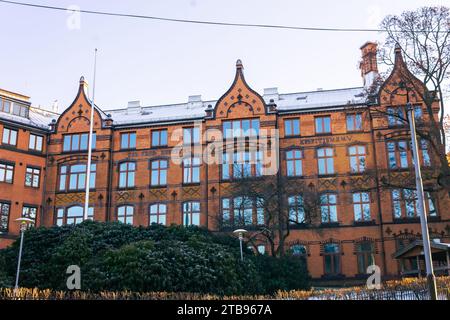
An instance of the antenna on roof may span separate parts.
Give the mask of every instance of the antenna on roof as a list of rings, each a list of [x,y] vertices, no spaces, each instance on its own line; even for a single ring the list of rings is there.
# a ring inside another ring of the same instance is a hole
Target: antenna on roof
[[[95,96],[96,74],[97,50],[95,47],[94,58],[94,62],[93,83],[93,89],[91,105],[90,116],[89,138],[88,141],[88,156],[86,172],[86,183],[85,204],[83,218],[83,220],[88,220],[89,202],[90,185],[91,165],[92,150],[93,130],[94,115],[95,103]]]

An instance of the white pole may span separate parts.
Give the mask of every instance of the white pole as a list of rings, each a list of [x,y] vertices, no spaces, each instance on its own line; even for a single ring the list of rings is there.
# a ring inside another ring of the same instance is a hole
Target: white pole
[[[94,64],[93,87],[93,91],[91,104],[90,121],[89,133],[88,144],[88,154],[86,180],[86,184],[85,203],[83,220],[88,220],[89,202],[90,184],[91,168],[92,146],[93,126],[94,120],[95,98],[95,91],[96,71],[97,49],[96,47],[94,55]]]
[[[423,185],[421,174],[420,162],[418,148],[416,133],[414,114],[414,109],[408,101],[407,108],[407,112],[409,120],[413,152],[416,181],[416,188],[418,200],[418,207],[421,225],[421,229],[422,235],[426,269],[429,293],[432,300],[436,300],[437,298],[436,282],[433,270],[432,258],[430,244],[425,203]]]
[[[16,275],[15,286],[15,290],[16,292],[18,288],[20,269],[21,263],[21,259],[23,244],[24,235],[25,227],[25,223],[21,223],[20,228],[21,236],[19,250],[18,262]]]

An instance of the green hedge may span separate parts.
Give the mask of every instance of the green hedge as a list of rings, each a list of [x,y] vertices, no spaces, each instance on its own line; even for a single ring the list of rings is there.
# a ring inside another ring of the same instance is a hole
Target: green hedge
[[[97,292],[103,290],[148,292],[152,291],[209,293],[223,295],[248,294],[268,294],[278,290],[307,289],[309,285],[309,276],[300,259],[289,257],[279,259],[265,256],[254,256],[252,252],[246,249],[244,263],[240,262],[239,243],[235,237],[214,234],[204,229],[193,227],[172,226],[168,227],[153,225],[149,227],[135,227],[116,222],[106,223],[87,221],[79,225],[47,228],[30,229],[25,235],[20,278],[20,285],[24,287],[46,289],[65,290],[67,277],[66,270],[69,265],[78,265],[81,269],[81,289]],[[0,251],[0,286],[12,286],[16,270],[19,240],[11,246]]]

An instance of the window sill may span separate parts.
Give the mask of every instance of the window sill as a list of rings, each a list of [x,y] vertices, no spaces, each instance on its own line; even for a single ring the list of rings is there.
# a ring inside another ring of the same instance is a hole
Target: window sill
[[[164,149],[168,148],[168,145],[160,145],[156,146],[151,146],[151,149],[157,150],[160,149]]]
[[[332,135],[332,132],[328,132],[318,133],[316,131],[315,135],[318,136],[325,136]]]
[[[329,280],[340,280],[345,278],[345,275],[341,274],[325,274],[321,276],[322,279]]]
[[[66,151],[62,151],[62,154],[66,155],[67,154],[81,154],[88,153],[88,152],[87,148],[86,150],[74,150]],[[92,149],[92,152],[95,152],[96,150],[97,149]]]
[[[347,133],[351,134],[356,133],[364,133],[364,130],[363,129],[360,129],[356,130],[347,130]]]
[[[328,222],[324,223],[321,223],[320,226],[322,228],[336,228],[340,227],[340,223],[338,222]]]
[[[339,175],[336,173],[332,173],[334,174],[320,174],[319,173],[318,178],[327,178],[336,177]]]
[[[62,190],[54,192],[57,194],[76,193],[84,193],[87,191],[84,189],[80,189],[78,190]],[[89,192],[95,192],[96,190],[95,188],[91,188],[90,187]],[[32,189],[36,189],[38,188],[34,188]],[[29,188],[31,188],[30,186]]]
[[[117,191],[123,191],[131,190],[135,190],[139,189],[135,186],[131,187],[119,187],[118,186]]]
[[[353,225],[356,226],[371,226],[376,225],[376,221],[375,220],[372,220],[368,221],[353,221]]]
[[[166,189],[167,187],[167,185],[149,185],[149,189]]]
[[[182,186],[185,187],[199,186],[202,184],[199,182],[195,182],[193,183],[183,183]]]
[[[129,151],[134,151],[138,150],[134,147],[135,148],[120,148],[119,151],[126,151],[124,152]]]

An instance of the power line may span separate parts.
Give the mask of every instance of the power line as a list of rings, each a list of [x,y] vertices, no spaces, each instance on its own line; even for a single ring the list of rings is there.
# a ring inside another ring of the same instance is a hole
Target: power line
[[[282,25],[256,24],[222,22],[197,20],[181,19],[153,16],[130,14],[88,10],[77,10],[60,7],[45,5],[4,0],[0,0],[0,3],[31,7],[45,9],[63,11],[76,12],[99,15],[121,17],[129,18],[146,19],[174,22],[222,26],[243,27],[265,28],[278,29],[285,29],[309,31],[319,31],[342,32],[386,32],[382,29],[371,29],[349,28],[334,28],[312,27],[306,27]]]

